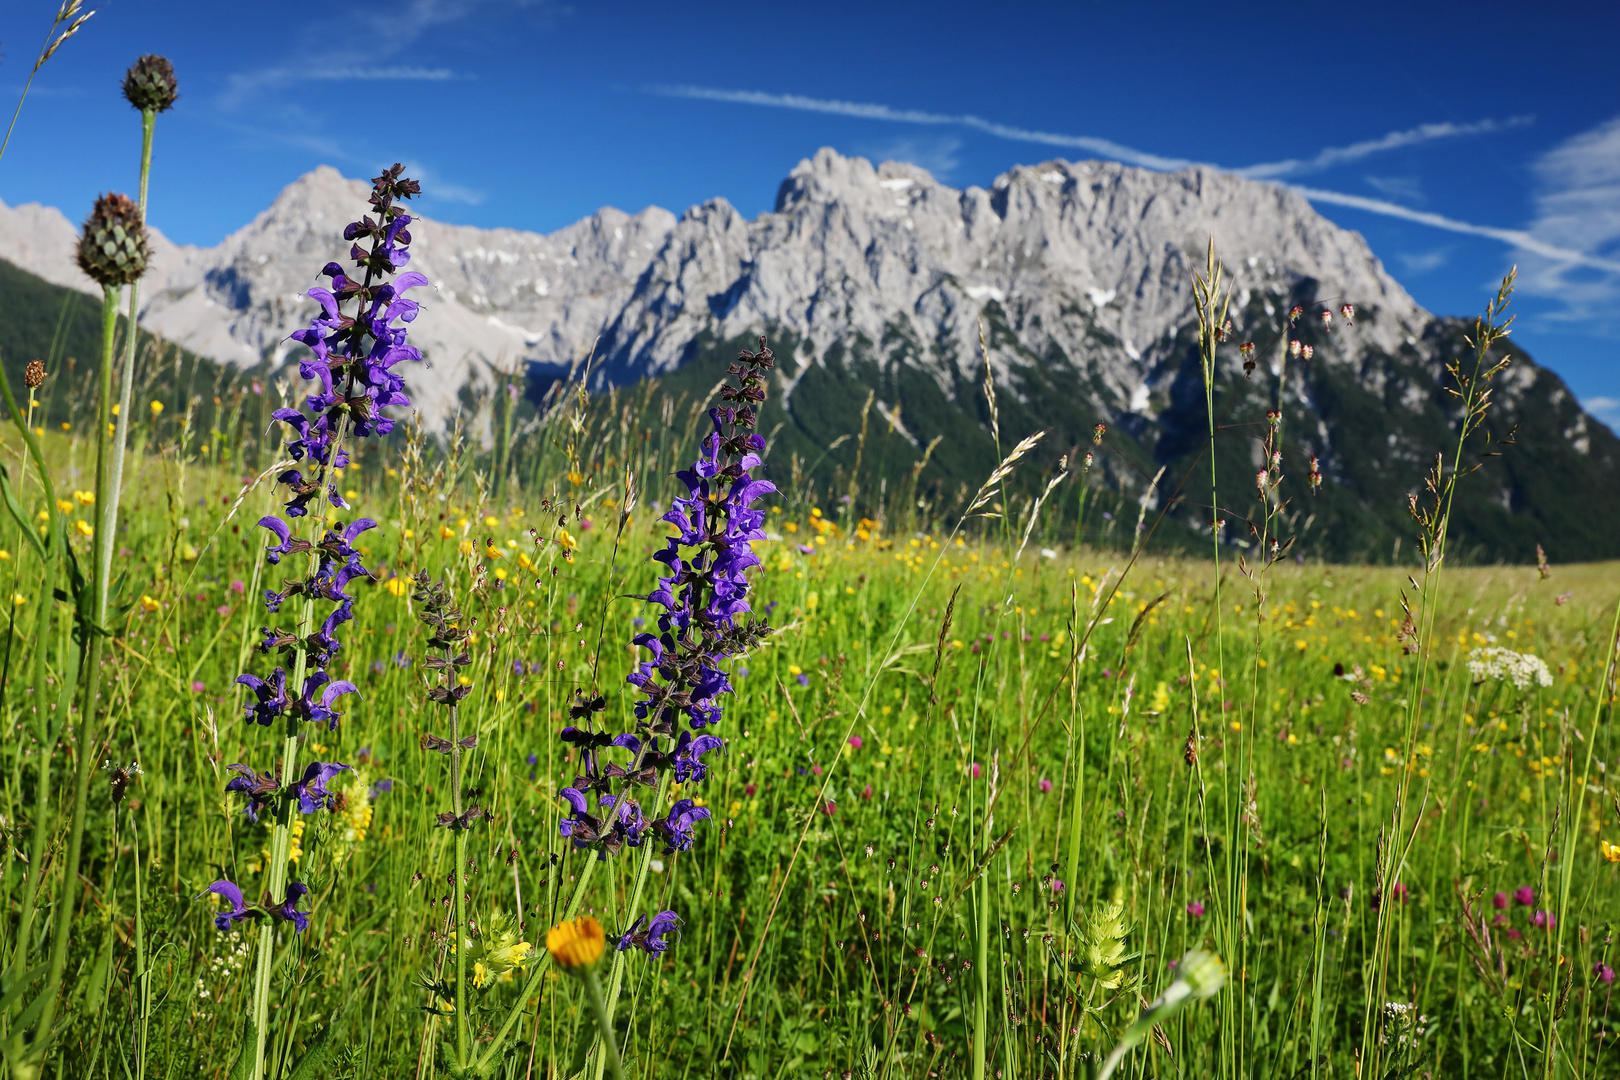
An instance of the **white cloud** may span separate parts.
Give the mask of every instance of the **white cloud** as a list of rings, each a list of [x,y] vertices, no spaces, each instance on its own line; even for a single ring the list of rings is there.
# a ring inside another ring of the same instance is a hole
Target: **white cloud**
[[[1582,403],[1583,408],[1590,414],[1603,422],[1613,430],[1620,431],[1620,399],[1604,396],[1597,396],[1584,399]]]
[[[961,139],[953,136],[943,136],[934,138],[902,138],[874,144],[858,144],[855,151],[877,162],[888,160],[904,162],[923,168],[937,179],[946,180],[960,164]]]
[[[1255,178],[1276,178],[1321,170],[1353,162],[1375,154],[1437,140],[1491,133],[1529,125],[1535,118],[1528,116],[1516,116],[1502,121],[1487,119],[1471,123],[1428,123],[1345,146],[1324,149],[1311,158],[1287,160],[1250,166],[1236,170],[1237,174]]]
[[[1390,202],[1349,194],[1298,186],[1288,185],[1312,201],[1345,206],[1410,221],[1453,232],[1495,239],[1526,252],[1538,255],[1563,266],[1580,266],[1620,274],[1620,259],[1610,259],[1572,247],[1566,247],[1544,238],[1533,231],[1508,229],[1476,225],[1429,212],[1413,210]]]
[[[1528,293],[1562,301],[1561,319],[1588,322],[1614,336],[1613,313],[1620,301],[1620,120],[1619,116],[1569,139],[1542,156],[1533,166],[1537,184],[1530,234],[1550,246],[1580,250],[1583,260],[1529,259],[1521,269],[1521,287]]]
[[[790,94],[681,85],[651,86],[647,91],[664,96],[812,112],[888,122],[966,127],[1011,140],[1087,151],[1102,157],[1156,170],[1174,170],[1202,163],[1213,169],[1220,166],[1156,154],[1097,137],[1042,132],[994,122],[971,114],[952,114]],[[1563,265],[1577,265],[1603,271],[1620,271],[1620,263],[1527,231],[1476,225],[1441,215],[1413,210],[1389,201],[1294,185],[1287,185],[1313,201],[1345,206],[1454,232],[1491,238]],[[1326,148],[1313,157],[1222,170],[1258,178],[1275,178],[1359,160],[1372,154],[1432,140],[1478,134],[1520,126],[1532,121],[1526,116],[1500,121],[1486,120],[1468,124],[1427,124],[1338,148]]]
[[[1365,182],[1375,190],[1386,196],[1404,199],[1409,202],[1419,203],[1425,201],[1420,180],[1415,176],[1397,177],[1382,177],[1369,175],[1364,178]]]
[[[1425,252],[1409,253],[1400,253],[1396,257],[1407,274],[1422,274],[1443,266],[1448,261],[1449,253],[1447,249],[1440,248]]]
[[[1049,133],[1002,124],[969,114],[945,114],[912,109],[897,109],[887,105],[812,98],[807,96],[677,85],[651,87],[651,92],[659,95],[839,115],[865,119],[918,124],[964,126],[1006,139],[1087,151],[1129,164],[1162,170],[1173,170],[1196,164],[1189,159],[1171,158],[1136,149],[1102,138]]]

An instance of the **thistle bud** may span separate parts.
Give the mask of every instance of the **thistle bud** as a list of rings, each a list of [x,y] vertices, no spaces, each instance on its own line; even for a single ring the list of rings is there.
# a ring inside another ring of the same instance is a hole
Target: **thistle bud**
[[[139,279],[146,269],[148,253],[147,237],[139,208],[123,194],[112,193],[100,196],[84,224],[77,252],[77,261],[80,268],[97,283],[108,287],[129,284]]]
[[[42,385],[45,379],[46,373],[44,365],[40,360],[36,359],[27,364],[24,371],[24,378],[25,386],[30,389],[36,389]]]
[[[123,83],[123,94],[132,106],[142,111],[163,112],[171,108],[177,99],[177,84],[172,64],[164,57],[156,55],[143,55],[126,72]]]

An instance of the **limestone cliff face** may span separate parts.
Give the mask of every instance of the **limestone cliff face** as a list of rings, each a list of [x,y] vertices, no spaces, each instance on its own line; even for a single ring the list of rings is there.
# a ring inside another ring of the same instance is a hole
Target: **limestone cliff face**
[[[417,221],[412,264],[434,283],[411,335],[429,362],[409,375],[414,403],[435,426],[455,408],[461,388],[490,369],[562,373],[592,354],[591,380],[624,384],[651,375],[698,379],[720,346],[770,333],[783,360],[773,401],[786,449],[798,444],[808,457],[855,428],[868,392],[893,447],[874,446],[866,459],[903,472],[930,439],[946,438],[924,477],[942,488],[978,482],[993,454],[982,396],[981,323],[1005,432],[1047,428],[1054,451],[1083,442],[1095,421],[1109,422],[1133,464],[1109,463],[1111,484],[1129,497],[1161,464],[1177,468],[1207,440],[1202,381],[1194,353],[1192,278],[1212,237],[1233,288],[1234,347],[1220,360],[1221,406],[1234,431],[1260,418],[1278,390],[1298,456],[1318,455],[1333,494],[1315,504],[1316,529],[1344,527],[1346,536],[1402,535],[1401,507],[1453,423],[1443,364],[1462,350],[1459,324],[1430,315],[1388,274],[1359,234],[1334,225],[1288,188],[1196,168],[1166,174],[1111,163],[1054,161],[1008,171],[987,188],[952,189],[911,164],[870,162],[822,149],[782,181],[774,209],[750,221],[721,198],[676,214],[652,207],[632,216],[610,207],[550,235]],[[178,247],[157,234],[141,297],[144,326],[201,354],[239,365],[293,357],[287,336],[317,309],[304,295],[321,264],[345,257],[340,228],[363,209],[367,186],[324,166],[294,181],[260,216],[213,248]],[[1556,474],[1566,492],[1620,485],[1620,442],[1584,412],[1555,375],[1522,356],[1498,388],[1500,424],[1537,430],[1538,469],[1507,464],[1471,529],[1522,554],[1536,542],[1516,522],[1564,522],[1541,478]],[[75,228],[59,211],[32,205],[0,209],[0,256],[55,283],[91,290],[72,262]],[[1292,303],[1355,304],[1355,324],[1302,328],[1316,353],[1276,382],[1275,349]],[[1620,510],[1611,527],[1579,513],[1560,525],[1586,555],[1620,554]],[[1248,338],[1262,345],[1254,381],[1243,378],[1234,344]],[[1222,469],[1239,480],[1254,473],[1240,435]],[[1371,544],[1358,539],[1335,550],[1351,556]]]

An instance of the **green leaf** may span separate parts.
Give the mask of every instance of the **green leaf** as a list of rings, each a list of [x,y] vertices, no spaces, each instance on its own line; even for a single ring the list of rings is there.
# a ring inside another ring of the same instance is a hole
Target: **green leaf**
[[[311,1080],[315,1077],[325,1058],[329,1043],[330,1027],[324,1027],[307,1046],[295,1065],[287,1075],[286,1080]]]
[[[32,526],[21,507],[12,488],[9,478],[9,474],[4,465],[0,465],[0,495],[3,499],[8,510],[17,523],[22,534],[27,538],[42,560],[49,559],[46,547],[39,537],[37,530]]]
[[[255,1064],[256,1029],[249,1014],[243,1021],[238,1054],[229,1075],[229,1080],[250,1080]]]
[[[571,1063],[565,1075],[572,1077],[580,1074],[585,1070],[587,1057],[596,1035],[594,1024],[588,1018],[582,1018],[579,1027],[579,1032]]]

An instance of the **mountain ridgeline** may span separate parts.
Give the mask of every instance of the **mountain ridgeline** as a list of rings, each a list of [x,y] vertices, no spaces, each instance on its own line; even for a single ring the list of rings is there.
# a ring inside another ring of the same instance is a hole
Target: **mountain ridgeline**
[[[1125,543],[1146,498],[1155,548],[1207,551],[1210,518],[1209,431],[1191,284],[1211,238],[1233,284],[1233,332],[1216,365],[1214,454],[1229,542],[1250,542],[1242,521],[1261,512],[1253,481],[1268,408],[1283,412],[1286,521],[1298,552],[1338,560],[1409,558],[1416,529],[1406,509],[1437,453],[1455,450],[1457,411],[1445,365],[1468,356],[1467,323],[1426,313],[1385,270],[1358,234],[1335,226],[1289,189],[1197,168],[1163,174],[1099,161],[1016,167],[985,188],[952,189],[908,163],[873,164],[824,149],[791,170],[772,210],[750,221],[720,198],[675,215],[654,207],[632,215],[608,208],[551,235],[418,222],[413,263],[436,287],[413,331],[430,363],[411,377],[416,405],[438,425],[476,384],[526,369],[534,399],[554,381],[585,369],[594,388],[656,378],[669,393],[707,394],[737,350],[767,335],[780,361],[760,430],[772,433],[772,475],[813,481],[826,498],[923,498],[938,510],[963,500],[1020,437],[1047,432],[1018,475],[1019,502],[1042,487],[1061,457],[1096,450],[1096,466],[1055,489],[1046,510],[1072,529],[1085,485],[1087,535]],[[1620,557],[1620,490],[1620,439],[1586,413],[1557,376],[1517,350],[1497,381],[1488,427],[1499,446],[1471,445],[1452,521],[1455,554],[1485,560],[1532,560],[1538,542],[1557,561]],[[157,236],[141,323],[196,352],[237,366],[281,365],[293,355],[286,337],[315,307],[300,295],[321,263],[343,255],[338,231],[362,203],[365,187],[324,166],[292,183],[262,215],[213,249],[178,247]],[[0,257],[72,288],[71,225],[54,210],[0,207]],[[1290,307],[1336,311],[1354,304],[1354,323],[1303,321],[1296,332],[1315,355],[1281,363]],[[1245,375],[1237,343],[1255,341],[1257,370]],[[1314,454],[1326,481],[1313,496],[1304,479]],[[1000,443],[993,440],[986,357]],[[1100,448],[1090,442],[1097,422],[1109,428]]]

